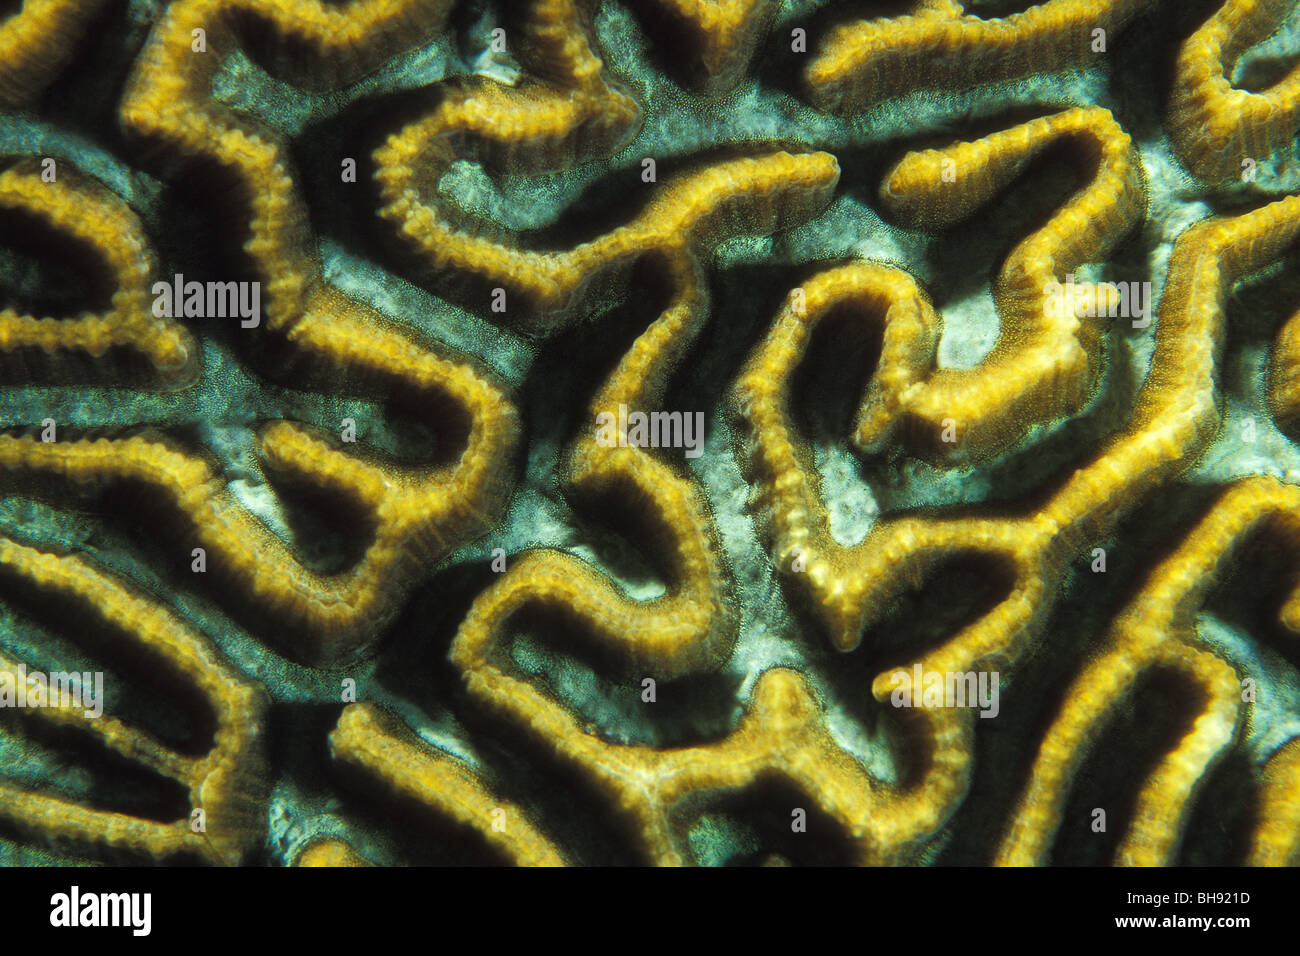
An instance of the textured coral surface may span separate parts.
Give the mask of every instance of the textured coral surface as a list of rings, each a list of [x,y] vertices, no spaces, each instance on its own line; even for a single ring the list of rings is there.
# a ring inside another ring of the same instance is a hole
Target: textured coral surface
[[[1300,159],[1300,4],[1282,0],[920,0],[874,3],[732,0],[0,0],[0,863],[421,864],[1296,864],[1300,857]]]

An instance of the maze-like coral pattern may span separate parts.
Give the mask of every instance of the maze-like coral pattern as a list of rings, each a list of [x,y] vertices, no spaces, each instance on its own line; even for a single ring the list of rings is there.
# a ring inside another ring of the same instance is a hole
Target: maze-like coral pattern
[[[153,314],[149,285],[158,265],[137,217],[112,192],[66,168],[60,180],[56,162],[52,184],[42,179],[43,171],[32,158],[14,157],[0,176],[1,209],[27,228],[48,229],[73,259],[80,254],[87,268],[101,271],[99,281],[111,294],[108,312],[83,318],[61,319],[20,314],[9,308],[0,314],[0,346],[3,350],[6,382],[14,384],[27,380],[48,380],[66,370],[84,379],[97,369],[127,379],[143,365],[148,375],[139,378],[142,385],[179,387],[195,376],[197,367],[193,338],[179,323]]]
[[[1291,527],[1298,502],[1296,489],[1265,478],[1252,478],[1234,484],[1168,560],[1157,567],[1130,606],[1115,620],[1108,648],[1080,674],[1044,738],[1031,779],[1000,853],[1001,863],[1041,863],[1060,818],[1060,802],[1110,713],[1123,704],[1146,671],[1163,670],[1199,691],[1185,696],[1195,701],[1184,735],[1143,783],[1135,815],[1120,846],[1118,862],[1128,865],[1168,865],[1185,829],[1197,789],[1238,735],[1244,714],[1241,680],[1230,665],[1196,641],[1195,614],[1218,578],[1222,576],[1232,552],[1255,526],[1276,519]],[[1289,818],[1284,811],[1258,834],[1251,862],[1286,859],[1285,841],[1267,830]],[[1294,632],[1300,596],[1293,594],[1280,611],[1287,627]]]
[[[152,734],[108,713],[94,717],[65,699],[53,707],[6,711],[5,717],[21,717],[36,746],[35,725],[49,723],[75,737],[82,734],[108,750],[185,786],[190,804],[178,820],[162,822],[103,809],[72,800],[57,790],[26,790],[7,783],[2,786],[4,818],[37,839],[70,845],[87,844],[120,855],[121,859],[194,860],[232,864],[248,859],[259,846],[266,810],[266,695],[260,686],[238,674],[202,634],[198,634],[165,609],[79,558],[43,553],[6,539],[0,543],[6,590],[20,594],[36,606],[57,606],[59,618],[84,634],[111,641],[116,658],[180,682],[197,705],[196,726],[210,731],[210,749],[194,755],[184,752],[202,739],[197,738],[179,752]],[[0,673],[15,683],[27,663],[0,654]]]
[[[1101,41],[1117,33],[1148,5],[1144,0],[1048,0],[1006,17],[983,17],[976,10],[968,14],[957,0],[920,0],[909,14],[860,20],[840,25],[826,35],[803,76],[810,98],[821,109],[847,113],[871,106],[880,100],[912,90],[980,83],[1069,68],[1106,49]]]
[[[879,17],[756,0],[534,0],[518,4],[424,0],[194,0],[129,4],[134,35],[111,5],[45,0],[0,20],[0,680],[41,668],[104,672],[109,706],[96,718],[60,699],[0,712],[0,858],[357,866],[431,861],[521,864],[783,862],[1045,864],[1100,854],[1114,864],[1295,863],[1300,842],[1295,554],[1300,327],[1287,278],[1300,228],[1300,197],[1219,188],[1247,160],[1274,157],[1294,132],[1292,71],[1264,94],[1232,88],[1234,63],[1288,22],[1289,3],[1228,3],[1201,23],[1136,0],[1049,0],[1001,17],[946,0]],[[195,280],[259,284],[262,308],[253,322],[165,314],[154,287],[183,272]],[[1286,314],[1267,349],[1242,344],[1240,296],[1273,283]],[[925,674],[991,679],[1003,697],[990,711],[929,696]],[[1262,546],[1282,598],[1262,617],[1233,602]],[[626,412],[705,422],[695,446],[640,439]],[[1153,694],[1168,704],[1167,734],[1115,735]],[[1098,761],[1118,741],[1146,760],[1126,778]],[[1204,822],[1210,805],[1235,813],[1231,844]],[[111,84],[84,75],[87,51],[116,71]],[[1082,836],[1095,810],[1110,810],[1109,829]],[[1075,304],[1051,310],[1049,289],[1069,286]],[[87,81],[106,114],[80,115]],[[988,264],[968,296],[967,262]],[[1148,282],[1147,315],[1126,312]],[[138,775],[167,800],[138,798]]]
[[[1276,31],[1292,9],[1288,0],[1229,0],[1182,45],[1169,105],[1169,132],[1182,160],[1196,176],[1210,180],[1240,175],[1249,165],[1263,161],[1293,139],[1300,116],[1300,70],[1293,67],[1287,75],[1260,93],[1238,88],[1232,83],[1233,67],[1250,48]]]
[[[1095,385],[1100,363],[1099,324],[1068,309],[1054,316],[1044,306],[1044,288],[1066,282],[1082,264],[1104,260],[1113,247],[1139,220],[1146,203],[1139,165],[1129,138],[1104,109],[1074,109],[947,149],[907,154],[887,175],[881,190],[881,205],[912,228],[939,229],[968,217],[1053,142],[1082,139],[1088,155],[1097,156],[1094,179],[1041,228],[1009,253],[994,285],[1001,321],[999,339],[991,354],[973,370],[941,370],[902,400],[899,416],[915,420],[913,430],[930,433],[930,447],[953,449],[951,453],[986,457],[1007,447],[1032,425],[1078,412]],[[1081,303],[1087,294],[1102,295],[1101,310],[1109,311],[1109,292],[1081,283],[1077,293]],[[956,441],[940,442],[943,418],[952,416]]]

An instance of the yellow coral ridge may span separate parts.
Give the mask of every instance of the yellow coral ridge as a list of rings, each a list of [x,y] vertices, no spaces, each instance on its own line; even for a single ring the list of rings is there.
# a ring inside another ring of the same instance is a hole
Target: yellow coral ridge
[[[48,722],[95,741],[112,752],[187,787],[191,808],[204,811],[204,827],[196,831],[191,814],[174,822],[157,822],[90,807],[69,799],[23,789],[0,781],[0,816],[25,833],[48,842],[68,842],[163,860],[189,854],[214,863],[237,864],[259,847],[265,827],[266,795],[264,728],[266,701],[262,688],[244,679],[208,640],[160,606],[80,558],[46,553],[0,538],[0,568],[7,585],[32,589],[61,608],[61,614],[85,614],[87,628],[112,639],[111,654],[144,661],[145,666],[193,689],[213,713],[212,748],[199,756],[175,751],[151,735],[108,714],[93,718],[64,698],[60,706],[11,711],[32,720]],[[0,653],[0,673],[16,675],[21,662]]]
[[[706,92],[719,93],[731,89],[739,82],[748,66],[755,47],[777,6],[769,0],[647,0],[692,31],[698,48],[698,63],[692,64],[694,83]]]
[[[274,134],[210,98],[211,83],[222,62],[239,48],[243,38],[254,32],[271,60],[284,51],[275,71],[305,86],[335,88],[373,69],[400,50],[442,28],[451,0],[360,0],[344,7],[318,0],[182,0],[167,6],[131,76],[119,112],[125,132],[150,144],[162,144],[183,158],[182,166],[203,158],[233,177],[249,212],[249,237],[242,248],[265,281],[265,319],[269,329],[288,332],[305,317],[329,311],[322,301],[320,267],[305,208],[298,193],[285,149]],[[194,31],[202,31],[203,52],[195,51],[200,39]]]
[[[458,230],[439,218],[437,208],[421,203],[415,190],[409,187],[381,214],[401,222],[403,233],[436,267],[470,272],[505,288],[523,293],[530,307],[546,313],[573,310],[576,295],[615,287],[636,261],[655,249],[669,251],[684,243],[703,247],[735,232],[730,225],[736,218],[752,222],[761,212],[766,214],[752,229],[767,232],[779,214],[791,218],[818,201],[838,179],[838,163],[827,153],[794,154],[781,151],[719,163],[669,182],[634,221],[565,253],[534,252]]]
[[[828,734],[817,699],[800,673],[780,668],[765,671],[756,682],[748,710],[734,731],[718,743],[670,750],[608,744],[585,730],[579,720],[528,683],[485,669],[470,676],[473,691],[522,721],[531,736],[577,769],[610,797],[651,863],[678,866],[693,859],[684,833],[691,821],[682,805],[689,799],[718,799],[764,782],[783,780],[839,825],[852,846],[854,863],[875,865],[911,862],[962,801],[969,785],[970,728],[951,710],[917,710],[916,773],[900,785],[887,785],[873,779]]]
[[[400,130],[375,152],[376,178],[383,204],[380,213],[433,270],[472,275],[525,298],[527,308],[545,313],[573,311],[580,293],[589,296],[616,287],[634,261],[657,249],[670,249],[684,242],[704,246],[726,233],[733,218],[754,219],[755,210],[778,210],[771,197],[781,197],[790,208],[779,210],[789,218],[814,201],[839,174],[834,158],[824,153],[793,155],[782,152],[718,163],[656,187],[644,211],[628,224],[566,252],[525,251],[490,223],[475,218],[439,192],[439,182],[451,161],[471,156],[509,171],[562,168],[618,148],[639,129],[640,109],[604,77],[602,63],[588,45],[580,5],[572,0],[543,0],[533,7],[530,28],[543,40],[555,33],[568,41],[540,43],[550,70],[548,85],[529,83],[510,88],[488,80],[451,88],[433,112]]]
[[[594,430],[578,439],[568,461],[569,484],[575,493],[632,502],[628,512],[645,534],[667,579],[666,594],[646,602],[630,601],[613,581],[581,560],[556,551],[533,551],[519,558],[501,581],[480,595],[458,634],[454,656],[464,667],[495,667],[495,647],[508,641],[510,625],[518,615],[540,605],[555,605],[590,631],[602,645],[616,650],[628,678],[646,669],[665,679],[717,665],[733,638],[727,586],[708,509],[693,482],[640,447],[621,447],[598,443]],[[668,264],[680,289],[666,311],[641,335],[591,404],[591,422],[604,412],[616,413],[620,403],[630,408],[658,408],[671,368],[698,334],[708,307],[703,278],[695,264],[683,260]]]
[[[392,135],[374,154],[382,205],[379,213],[419,248],[431,250],[436,267],[457,266],[492,274],[497,241],[489,237],[471,238],[492,228],[446,201],[423,205],[425,193],[437,194],[439,181],[453,160],[473,157],[501,168],[555,170],[605,154],[618,148],[639,130],[641,115],[638,105],[609,81],[590,41],[589,9],[578,0],[538,0],[530,9],[519,54],[545,81],[526,79],[513,88],[485,78],[448,86],[436,109]],[[445,242],[456,243],[443,257],[437,248]],[[465,235],[457,229],[461,221],[471,224]]]
[[[76,43],[104,6],[104,0],[23,0],[20,11],[0,21],[0,109],[11,110],[26,105],[57,77],[74,52]]]
[[[1248,162],[1260,162],[1294,140],[1296,128],[1300,125],[1300,64],[1265,92],[1255,93],[1233,87],[1230,79],[1233,66],[1242,54],[1275,31],[1293,9],[1292,0],[1229,0],[1181,46],[1169,107],[1169,135],[1181,160],[1197,176],[1210,181],[1240,175]]]
[[[1150,5],[1149,0],[1050,0],[1004,18],[987,19],[964,13],[960,3],[944,1],[918,4],[911,15],[863,20],[834,28],[805,72],[804,79],[810,100],[820,109],[843,113],[856,112],[881,100],[915,89],[942,87],[966,88],[975,84],[1070,68],[1092,57],[1098,29],[1110,40],[1139,13]]]
[[[151,368],[156,381],[176,386],[192,379],[197,370],[197,351],[191,336],[178,322],[154,317],[149,289],[157,264],[137,216],[117,197],[95,181],[82,177],[66,165],[57,170],[55,182],[44,182],[37,161],[20,158],[0,171],[0,216],[18,214],[37,221],[64,240],[88,247],[96,261],[89,267],[97,273],[92,277],[113,291],[108,312],[71,319],[44,318],[20,314],[13,309],[0,309],[0,366],[5,367],[7,385],[29,377],[31,359],[20,350],[39,350],[48,360],[52,372],[69,351],[95,361],[121,349]]]
[[[324,839],[314,841],[304,848],[293,864],[299,867],[322,868],[359,867],[374,866],[370,862],[362,857],[346,842],[338,839]]]
[[[380,213],[434,270],[466,270],[508,290],[517,290],[528,297],[530,306],[551,309],[585,279],[601,256],[560,256],[519,251],[491,224],[469,214],[439,192],[439,181],[453,160],[471,157],[497,168],[519,171],[562,169],[615,151],[640,129],[641,113],[637,104],[609,80],[590,40],[589,8],[578,0],[539,0],[531,6],[524,26],[533,41],[522,44],[522,53],[546,81],[527,80],[512,88],[485,78],[450,86],[434,111],[401,129],[374,153],[375,177],[382,203]]]
[[[1081,282],[1073,286],[1076,308],[1067,308],[1063,288],[1080,265],[1103,260],[1119,239],[1142,219],[1147,201],[1139,162],[1129,137],[1104,108],[1072,109],[945,149],[909,153],[887,174],[881,189],[882,204],[911,228],[937,229],[959,221],[990,200],[1048,146],[1066,139],[1096,161],[1089,181],[1040,228],[1009,252],[994,287],[1002,329],[993,352],[972,369],[940,369],[905,397],[899,412],[911,419],[909,433],[928,453],[984,458],[1006,449],[1032,425],[1077,412],[1087,401],[1100,370],[1102,333],[1105,321],[1120,305],[1113,286]],[[952,428],[951,441],[942,440],[946,425]]]
[[[122,484],[148,488],[156,509],[164,501],[183,543],[178,564],[188,565],[191,546],[206,549],[207,572],[229,585],[219,590],[229,601],[251,601],[266,619],[290,630],[278,638],[300,659],[318,661],[344,658],[378,635],[401,607],[395,598],[461,541],[481,535],[504,507],[509,493],[504,457],[515,444],[518,426],[515,411],[473,368],[451,362],[396,336],[355,327],[333,331],[336,351],[350,366],[412,386],[446,416],[448,407],[466,419],[469,433],[457,459],[447,466],[400,466],[343,453],[305,426],[279,421],[261,430],[261,451],[268,469],[289,481],[335,495],[364,514],[365,549],[355,564],[341,573],[321,574],[303,567],[284,543],[236,500],[219,471],[206,461],[164,441],[138,436],[125,439],[42,442],[36,436],[0,435],[0,470],[27,482],[42,479],[38,494],[52,493],[43,485],[53,478],[72,482],[52,490],[56,494],[92,495]]]
[[[464,672],[470,693],[528,730],[531,737],[612,794],[651,860],[679,864],[689,858],[673,809],[690,793],[739,790],[765,779],[783,778],[797,785],[851,833],[862,861],[905,860],[941,825],[964,796],[967,777],[965,729],[951,714],[926,712],[918,750],[927,769],[897,795],[872,781],[850,757],[833,745],[818,719],[816,700],[797,674],[771,670],[756,685],[750,714],[734,734],[718,745],[667,751],[611,744],[562,704],[512,668],[509,651],[512,624],[531,610],[553,609],[613,659],[617,677],[678,677],[715,667],[728,651],[734,626],[728,605],[728,585],[705,506],[692,484],[643,449],[581,437],[568,458],[572,486],[586,495],[610,495],[629,502],[665,573],[667,594],[647,601],[629,601],[613,583],[577,559],[556,552],[534,551],[519,559],[503,579],[476,599],[452,646],[452,659]],[[593,415],[625,405],[642,409],[658,405],[672,369],[696,335],[707,306],[699,266],[687,255],[666,262],[675,292],[668,308],[639,338],[592,401]]]
[[[1289,435],[1294,435],[1300,428],[1300,309],[1283,324],[1270,352],[1266,394],[1268,408],[1279,428]]]
[[[667,594],[646,602],[629,601],[613,582],[578,559],[557,552],[535,551],[518,560],[505,578],[478,598],[458,637],[456,658],[469,668],[484,664],[515,615],[541,604],[557,604],[590,629],[602,645],[615,648],[631,674],[648,667],[665,679],[717,664],[733,636],[711,518],[694,484],[642,448],[630,446],[625,433],[609,436],[612,442],[602,443],[594,429],[577,440],[566,465],[573,492],[594,497],[635,502],[628,510],[650,541],[667,579]],[[669,307],[642,333],[591,402],[591,422],[599,422],[602,415],[616,416],[620,405],[635,409],[659,408],[671,373],[697,336],[708,311],[706,285],[697,259],[681,244],[660,265],[671,289]],[[766,187],[714,229],[769,231],[811,217],[828,201],[838,178],[835,163],[823,154],[794,158],[785,153],[747,161]],[[715,188],[726,188],[729,178],[712,179]],[[712,198],[700,190],[697,203],[709,203]],[[675,241],[685,243],[691,237],[678,234]]]
[[[1140,676],[1157,668],[1183,677],[1203,702],[1176,747],[1164,756],[1143,784],[1132,821],[1117,853],[1117,862],[1128,865],[1167,865],[1173,862],[1197,792],[1217,760],[1234,741],[1240,721],[1241,683],[1231,667],[1202,646],[1196,636],[1196,615],[1211,589],[1226,573],[1234,548],[1265,521],[1282,525],[1293,543],[1300,544],[1300,489],[1269,478],[1250,478],[1235,483],[1169,559],[1161,564],[1113,626],[1107,650],[1074,681],[1042,743],[1026,789],[998,856],[999,864],[1045,863],[1075,776],[1108,719],[1131,695]],[[1271,805],[1277,817],[1262,816],[1254,856],[1282,863],[1296,843],[1296,812]],[[1281,777],[1294,781],[1294,759],[1282,755],[1265,775],[1274,788]],[[1300,593],[1293,594],[1282,612],[1288,625],[1300,624]]]
[[[1263,774],[1263,793],[1259,811],[1259,823],[1253,837],[1248,864],[1256,866],[1300,866],[1300,803],[1295,798],[1300,789],[1300,738],[1294,739],[1278,750],[1265,766]]]
[[[252,18],[274,35],[302,40],[318,53],[336,82],[374,66],[401,43],[391,35],[401,27],[435,28],[446,4],[379,0],[353,4],[345,11],[317,2],[264,4],[231,0],[186,0],[168,7],[136,69],[122,107],[123,123],[134,135],[161,138],[187,156],[211,158],[241,178],[253,216],[245,250],[268,282],[267,326],[285,338],[301,370],[297,383],[320,382],[386,397],[424,419],[446,445],[442,463],[408,467],[346,454],[303,425],[270,422],[260,434],[266,469],[286,482],[339,496],[362,514],[363,553],[353,566],[337,574],[320,574],[302,567],[287,546],[238,504],[210,463],[162,440],[140,437],[115,441],[38,442],[34,436],[0,436],[0,466],[10,483],[56,495],[97,493],[115,485],[142,483],[176,518],[186,557],[194,546],[206,549],[210,573],[230,585],[219,592],[233,603],[250,602],[283,633],[280,639],[298,659],[325,661],[347,656],[377,636],[401,606],[397,599],[431,565],[468,537],[480,535],[503,509],[508,495],[506,466],[518,437],[517,412],[493,378],[464,360],[418,341],[377,313],[324,283],[281,144],[206,96],[212,73]],[[195,52],[192,29],[204,29],[209,52]],[[49,488],[50,478],[69,479],[72,487]]]
[[[1215,382],[1217,356],[1223,342],[1225,290],[1276,260],[1300,233],[1300,198],[1290,196],[1243,216],[1206,221],[1184,232],[1174,247],[1150,369],[1128,428],[1109,441],[1099,456],[1069,477],[1037,513],[1024,517],[900,517],[879,521],[858,545],[844,548],[830,536],[827,513],[809,460],[790,420],[789,380],[807,337],[787,312],[757,351],[737,382],[737,400],[748,434],[744,450],[755,482],[777,568],[807,590],[834,647],[851,651],[905,589],[918,589],[943,561],[956,556],[978,555],[1004,571],[1010,582],[1007,595],[996,607],[920,659],[925,671],[963,673],[987,665],[1009,666],[1035,640],[1068,561],[1086,546],[1102,539],[1141,498],[1181,470],[1206,444],[1219,424]],[[872,684],[876,699],[886,700],[892,688],[886,672]],[[883,364],[877,374],[912,376],[915,372]],[[826,304],[807,310],[814,318]]]
[[[545,312],[566,312],[577,306],[576,296],[614,288],[634,262],[654,249],[670,250],[684,242],[704,247],[722,234],[733,235],[728,225],[733,218],[755,219],[757,210],[773,210],[793,219],[798,208],[814,204],[839,173],[834,158],[824,153],[797,155],[780,152],[715,164],[657,188],[643,212],[628,224],[564,253],[523,250],[498,228],[473,217],[439,192],[438,184],[451,161],[468,155],[509,171],[562,168],[617,149],[640,128],[640,108],[605,77],[602,63],[587,41],[585,12],[575,0],[542,0],[532,8],[529,28],[540,41],[528,46],[547,68],[548,85],[529,83],[510,88],[488,80],[449,89],[435,111],[395,133],[374,155],[383,207],[380,212],[432,269],[471,275],[524,297],[529,308]],[[743,11],[714,10],[704,18],[710,23],[742,18]]]
[[[557,866],[566,863],[557,848],[533,825],[524,810],[497,797],[477,774],[461,761],[423,743],[396,717],[371,704],[355,703],[346,707],[335,730],[330,734],[330,747],[335,762],[363,772],[393,793],[409,797],[481,835],[485,843],[520,866]],[[353,865],[333,856],[328,863],[318,860],[308,865]]]
[[[734,624],[729,607],[729,585],[705,503],[691,481],[647,451],[621,440],[624,433],[602,443],[591,433],[578,439],[566,459],[570,486],[581,495],[626,501],[665,578],[666,594],[646,601],[630,601],[613,582],[576,558],[556,552],[534,551],[517,560],[503,579],[476,599],[453,644],[452,659],[464,671],[469,692],[528,729],[538,742],[615,792],[652,860],[682,863],[685,852],[668,818],[672,807],[687,791],[743,785],[757,778],[744,773],[735,781],[731,748],[691,750],[691,772],[684,777],[656,764],[674,753],[611,745],[535,684],[512,673],[508,648],[519,617],[538,610],[557,611],[613,662],[610,668],[622,680],[652,674],[661,680],[702,672],[722,662],[733,640]],[[698,334],[708,307],[703,276],[684,235],[671,255],[660,263],[672,290],[668,307],[636,341],[591,402],[593,420],[620,407],[653,408],[660,406],[671,373]],[[817,156],[797,158],[782,154],[750,162],[770,168],[772,185],[758,193],[764,202],[739,207],[751,221],[726,220],[732,230],[781,228],[812,214],[828,200],[836,180],[834,165]],[[661,772],[677,780],[670,793],[648,791]],[[748,729],[733,746],[743,750],[766,735]],[[929,831],[920,823],[906,839],[920,839]],[[637,781],[634,792],[619,784],[625,775]]]
[[[794,369],[807,346],[814,329],[834,308],[853,308],[855,317],[878,322],[884,327],[878,369],[864,395],[857,413],[854,445],[865,451],[879,450],[891,436],[905,401],[918,390],[931,370],[941,322],[913,277],[894,267],[870,263],[857,263],[822,272],[791,293],[761,351],[751,361],[737,388],[743,417],[761,434],[777,423],[773,414],[781,410],[767,402],[751,403],[746,399],[765,384],[749,377],[775,368]],[[787,464],[793,464],[801,453],[793,443],[786,442],[773,452]],[[865,337],[869,330],[859,330]]]

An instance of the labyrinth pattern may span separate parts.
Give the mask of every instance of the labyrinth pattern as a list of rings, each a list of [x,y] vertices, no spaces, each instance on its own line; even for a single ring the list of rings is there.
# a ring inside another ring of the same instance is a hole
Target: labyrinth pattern
[[[420,865],[1297,865],[1300,849],[1300,7],[1288,0],[935,0],[873,4],[778,0],[0,0],[0,864]]]

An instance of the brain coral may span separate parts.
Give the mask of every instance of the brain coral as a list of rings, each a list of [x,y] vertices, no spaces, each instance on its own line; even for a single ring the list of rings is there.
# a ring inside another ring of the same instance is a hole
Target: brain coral
[[[1300,182],[1300,13],[1292,2],[918,1],[883,6],[775,0],[29,0],[0,5],[0,863],[424,864],[1294,864],[1300,861]]]

